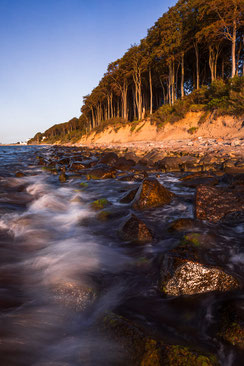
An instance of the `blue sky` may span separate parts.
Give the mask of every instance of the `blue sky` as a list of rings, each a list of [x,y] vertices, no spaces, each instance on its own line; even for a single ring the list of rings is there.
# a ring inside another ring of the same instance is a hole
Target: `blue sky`
[[[107,68],[108,63],[121,57],[131,44],[137,43],[146,35],[147,31],[162,14],[171,6],[175,4],[177,0],[116,0],[0,0],[0,142],[5,143],[20,141],[31,137],[38,131],[43,132],[53,124],[65,122],[75,116],[79,116],[83,96],[89,94],[102,77]]]

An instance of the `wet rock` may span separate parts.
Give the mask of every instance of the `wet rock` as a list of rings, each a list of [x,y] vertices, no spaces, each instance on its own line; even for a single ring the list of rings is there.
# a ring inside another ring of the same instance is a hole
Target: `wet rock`
[[[99,163],[104,164],[110,165],[114,165],[118,160],[119,159],[117,154],[113,152],[107,152],[109,153],[105,153],[100,160]]]
[[[106,199],[99,199],[97,200],[93,202],[92,201],[91,207],[96,210],[100,210],[104,208],[109,205],[109,201]]]
[[[63,158],[57,161],[57,163],[61,165],[69,165],[70,163],[70,158]]]
[[[170,254],[165,256],[161,269],[161,281],[160,286],[162,291],[166,294],[172,296],[191,295],[215,291],[219,291],[223,292],[239,288],[239,283],[233,276],[216,267],[208,266],[198,262],[185,260],[179,257]],[[198,238],[192,238],[195,242],[196,246],[198,246]]]
[[[18,171],[19,172],[16,172],[15,176],[18,178],[24,177],[26,175],[22,172]]]
[[[196,218],[202,220],[206,220],[214,222],[217,222],[221,219],[226,215],[232,212],[240,211],[244,210],[244,199],[243,195],[239,195],[234,191],[223,188],[219,188],[200,185],[202,186],[197,187],[196,193],[195,204],[195,210]]]
[[[200,172],[202,171],[202,167],[199,164],[199,159],[195,157],[191,156],[185,156],[181,158],[182,166],[181,164],[182,170],[183,170],[187,172]]]
[[[116,170],[113,168],[106,166],[102,166],[100,167],[96,167],[90,171],[87,175],[87,179],[89,180],[91,179],[95,180],[106,179],[115,178],[116,176]]]
[[[177,172],[182,170],[181,165],[182,167],[182,162],[181,158],[177,157],[166,157],[160,161],[158,161],[156,165],[157,165],[158,168],[164,169],[168,172]]]
[[[133,201],[137,192],[139,188],[137,188],[132,190],[128,193],[127,193],[121,198],[120,203],[124,203],[125,204],[129,203]]]
[[[68,180],[68,176],[63,172],[59,175],[59,181],[62,183],[66,182]]]
[[[83,163],[79,162],[73,162],[70,167],[69,170],[73,172],[79,171],[84,169],[88,166],[85,166]]]
[[[104,318],[102,327],[113,341],[114,340],[120,346],[122,353],[121,358],[125,358],[120,365],[137,366],[206,366],[217,366],[219,365],[215,356],[210,354],[202,354],[198,351],[185,346],[168,344],[154,337],[147,335],[143,329],[131,321],[123,317],[113,313],[110,313]]]
[[[132,214],[128,220],[124,223],[119,233],[121,238],[126,241],[141,243],[144,243],[152,241],[152,234],[150,230],[143,221],[138,218],[133,214]]]
[[[127,210],[121,210],[121,208],[117,208],[111,207],[112,208],[105,209],[99,212],[97,216],[96,216],[98,220],[102,221],[106,221],[110,220],[123,218],[128,215],[129,211]]]
[[[217,178],[213,177],[198,177],[200,178],[190,179],[186,180],[182,182],[182,185],[189,188],[195,188],[200,185],[210,186],[214,186],[218,184],[219,182]]]
[[[122,157],[120,157],[114,165],[114,168],[120,170],[124,171],[126,170],[130,170],[136,165],[135,161],[131,160],[132,159],[128,160],[126,158]]]
[[[156,178],[145,178],[140,187],[135,197],[132,207],[136,210],[141,210],[151,208],[159,207],[170,203],[174,195],[162,185],[160,184]]]
[[[174,232],[174,231],[178,232],[190,230],[194,228],[195,226],[195,220],[191,218],[181,218],[176,220],[171,223],[168,230]]]

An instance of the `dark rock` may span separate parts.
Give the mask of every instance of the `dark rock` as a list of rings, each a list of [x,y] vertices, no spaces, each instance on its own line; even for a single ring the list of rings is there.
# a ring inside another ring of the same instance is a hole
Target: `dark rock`
[[[217,222],[221,219],[226,215],[232,212],[240,211],[244,210],[244,197],[238,194],[237,192],[223,188],[219,188],[200,185],[202,186],[197,187],[196,193],[195,204],[195,210],[196,218],[202,220],[206,220],[214,222]]]
[[[177,231],[177,232],[181,231],[185,231],[193,229],[195,226],[195,220],[191,218],[181,218],[176,220],[171,223],[168,230],[171,231]]]
[[[141,327],[126,318],[113,313],[108,313],[103,320],[102,329],[108,334],[110,339],[116,342],[121,348],[122,354],[118,359],[116,365],[121,366],[127,365],[130,366],[187,366],[217,366],[219,365],[215,356],[211,354],[202,354],[197,350],[180,345],[168,344],[146,333]]]
[[[87,168],[87,166],[80,162],[73,162],[70,167],[70,169],[69,167],[70,171],[75,172],[75,171],[79,171],[83,169]]]
[[[169,172],[177,172],[182,170],[181,165],[182,167],[182,162],[181,158],[177,157],[165,157],[165,158],[157,162],[157,164],[156,164],[158,168],[164,169]]]
[[[20,171],[16,172],[15,176],[18,178],[24,177],[26,175],[22,172],[18,172]]]
[[[132,159],[128,160],[126,158],[122,157],[120,157],[114,165],[114,169],[115,168],[119,170],[125,171],[126,170],[130,170],[136,165],[135,161],[131,160]]]
[[[104,164],[110,165],[114,165],[118,160],[119,159],[116,153],[112,152],[107,152],[109,153],[105,153],[100,160],[99,163]]]
[[[182,182],[182,185],[189,188],[195,188],[200,185],[211,186],[217,185],[219,182],[217,178],[211,177],[198,177],[200,178],[191,179],[191,180],[189,179]]]
[[[106,166],[98,166],[93,169],[87,174],[87,178],[88,180],[91,179],[97,180],[104,179],[115,178],[116,176],[116,170],[113,168]]]
[[[132,242],[143,243],[152,241],[152,234],[144,222],[132,214],[130,218],[124,223],[120,231],[120,235],[123,240]]]
[[[136,194],[139,188],[134,189],[132,190],[121,198],[120,203],[122,203],[126,204],[132,202],[135,197]]]
[[[191,172],[200,172],[202,171],[202,167],[199,164],[199,159],[195,157],[191,156],[185,156],[181,158],[182,165],[181,166],[184,171]]]
[[[140,187],[135,197],[132,208],[136,210],[141,210],[151,208],[159,207],[166,204],[169,204],[174,194],[167,190],[164,186],[160,184],[156,178],[145,178]]]

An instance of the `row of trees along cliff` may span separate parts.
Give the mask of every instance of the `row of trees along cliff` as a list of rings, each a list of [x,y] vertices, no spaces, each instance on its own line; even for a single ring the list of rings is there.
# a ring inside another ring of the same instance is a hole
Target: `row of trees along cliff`
[[[147,116],[152,115],[164,105],[166,113],[171,108],[180,100],[187,99],[186,95],[191,94],[205,86],[204,92],[206,97],[206,87],[220,79],[226,84],[234,77],[244,75],[244,0],[179,0],[177,4],[164,13],[148,31],[147,36],[137,45],[132,45],[121,58],[109,64],[107,70],[98,86],[93,89],[91,93],[83,98],[82,115],[78,118],[74,118],[68,122],[53,126],[43,134],[39,133],[34,137],[35,141],[39,142],[44,139],[56,140],[61,136],[79,136],[92,130],[108,124],[125,123],[137,120],[142,120]],[[197,104],[199,100],[192,101]]]

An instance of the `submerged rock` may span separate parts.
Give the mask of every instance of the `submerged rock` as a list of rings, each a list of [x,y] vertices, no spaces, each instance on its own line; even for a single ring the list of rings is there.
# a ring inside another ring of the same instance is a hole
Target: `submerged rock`
[[[240,211],[244,210],[244,197],[239,194],[233,190],[223,188],[219,188],[200,185],[202,186],[197,187],[196,193],[195,204],[195,213],[197,219],[206,220],[214,222],[218,222],[220,220],[226,215],[232,212]]]
[[[132,214],[130,218],[126,221],[120,230],[120,235],[123,240],[132,242],[143,243],[149,242],[153,240],[152,234],[150,230],[143,221],[138,218],[133,214]]]
[[[137,193],[134,201],[132,207],[136,210],[141,210],[151,208],[159,207],[170,203],[172,198],[175,195],[172,193],[162,185],[160,184],[156,178],[145,178],[142,183]]]
[[[24,177],[26,175],[22,172],[18,171],[19,172],[16,172],[15,176],[18,178]]]
[[[193,229],[195,226],[195,220],[191,218],[181,218],[176,220],[171,223],[168,230],[173,232],[175,231],[177,232],[181,231],[185,231]]]
[[[141,366],[218,366],[219,364],[215,356],[211,354],[202,354],[197,350],[180,345],[168,344],[151,336],[146,334],[144,330],[131,321],[123,317],[113,313],[110,313],[104,318],[102,327],[113,341],[114,340],[119,346],[122,352],[121,357],[125,359],[120,363],[118,359],[118,365]]]

